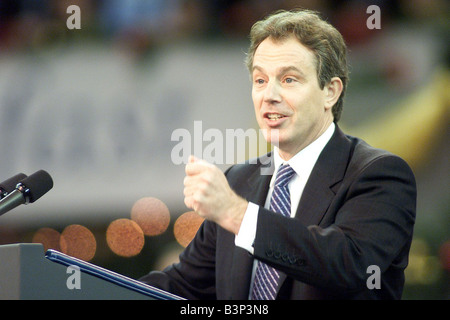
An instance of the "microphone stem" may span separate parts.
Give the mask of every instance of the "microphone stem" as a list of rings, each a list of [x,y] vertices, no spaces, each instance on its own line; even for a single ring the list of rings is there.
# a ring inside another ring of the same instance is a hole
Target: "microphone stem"
[[[0,201],[0,215],[1,215],[9,211],[22,204],[26,203],[26,200],[23,193],[20,191],[16,189]]]

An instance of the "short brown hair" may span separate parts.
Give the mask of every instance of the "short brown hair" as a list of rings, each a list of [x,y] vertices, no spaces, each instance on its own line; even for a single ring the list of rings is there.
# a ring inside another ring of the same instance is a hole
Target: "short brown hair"
[[[342,36],[332,25],[322,19],[317,12],[306,10],[294,10],[288,11],[282,10],[274,13],[262,20],[255,23],[251,29],[250,36],[250,44],[246,59],[246,63],[250,72],[252,72],[254,54],[260,43],[269,37],[275,40],[283,40],[293,35],[305,46],[312,50],[315,54],[317,74],[320,88],[323,89],[325,85],[329,83],[333,77],[339,77],[343,84],[343,90],[338,100],[332,109],[334,118],[334,122],[338,122],[342,113],[343,101],[347,84],[349,78],[346,54],[347,50],[346,45]]]

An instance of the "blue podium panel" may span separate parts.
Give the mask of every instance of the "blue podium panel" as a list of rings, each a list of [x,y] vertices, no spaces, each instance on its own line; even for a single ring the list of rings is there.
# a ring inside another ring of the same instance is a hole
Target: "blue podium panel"
[[[50,249],[45,255],[42,244],[12,244],[0,246],[0,299],[28,299],[32,300],[45,299],[67,300],[78,299],[91,300],[89,299],[104,300],[114,299],[119,300],[139,300],[143,299],[154,300],[175,300],[181,298],[156,288],[149,286],[138,281]]]

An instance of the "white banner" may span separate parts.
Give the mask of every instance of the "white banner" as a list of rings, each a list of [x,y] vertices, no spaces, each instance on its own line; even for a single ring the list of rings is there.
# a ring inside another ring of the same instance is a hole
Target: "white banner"
[[[5,180],[19,172],[30,174],[41,169],[48,171],[54,179],[54,188],[35,203],[17,208],[1,217],[2,223],[26,220],[31,222],[46,219],[61,219],[70,214],[90,216],[99,210],[121,215],[124,210],[129,210],[134,202],[143,196],[154,196],[164,201],[169,208],[178,209],[183,206],[183,191],[184,165],[171,162],[171,151],[178,142],[170,140],[174,130],[182,128],[194,133],[194,121],[202,121],[203,129],[213,128],[220,130],[257,128],[251,101],[251,84],[244,63],[244,46],[216,45],[191,45],[166,48],[155,52],[153,57],[141,62],[137,62],[110,48],[95,46],[79,46],[56,48],[43,52],[0,57],[0,181]]]

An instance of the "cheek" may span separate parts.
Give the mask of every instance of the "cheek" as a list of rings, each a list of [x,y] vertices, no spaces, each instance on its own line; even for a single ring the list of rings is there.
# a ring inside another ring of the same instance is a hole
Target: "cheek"
[[[312,94],[307,90],[300,90],[290,93],[289,95],[285,95],[285,100],[290,107],[296,115],[301,115],[301,117],[305,117],[312,113],[316,112],[319,107],[318,99],[317,95]]]
[[[260,95],[259,95],[253,91],[252,92],[252,99],[254,108],[257,113],[257,114],[261,107],[261,100]]]

